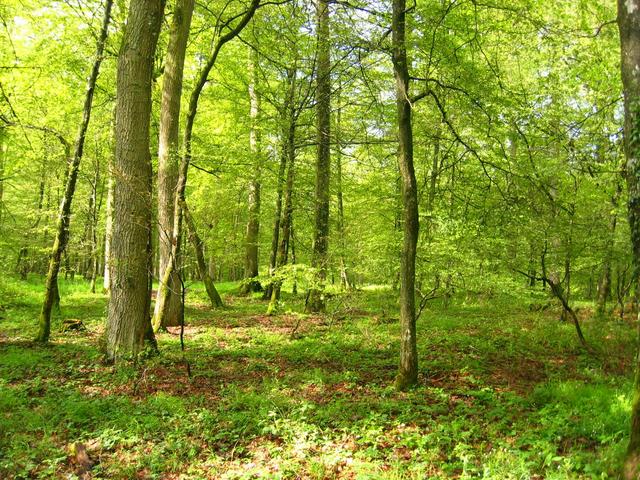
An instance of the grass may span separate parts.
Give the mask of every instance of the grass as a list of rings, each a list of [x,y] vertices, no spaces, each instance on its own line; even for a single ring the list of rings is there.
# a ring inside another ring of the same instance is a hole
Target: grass
[[[447,309],[435,302],[419,319],[420,385],[405,394],[391,388],[397,365],[399,332],[396,294],[385,287],[333,296],[326,316],[302,315],[302,296],[285,295],[280,316],[265,317],[266,304],[256,297],[237,297],[235,284],[218,284],[228,309],[208,310],[202,286],[194,283],[188,295],[186,353],[181,353],[177,332],[159,334],[161,354],[136,366],[103,366],[97,344],[102,331],[107,297],[90,294],[84,280],[62,282],[62,318],[80,318],[88,331],[61,333],[54,327],[51,346],[32,346],[42,292],[42,279],[34,277],[25,283],[11,278],[0,281],[0,478],[80,478],[84,472],[72,445],[84,444],[92,465],[91,478],[236,479],[264,478],[359,479],[486,478],[497,479],[540,479],[615,478],[624,452],[629,415],[634,337],[632,325],[583,318],[585,334],[596,352],[588,355],[579,347],[572,325],[559,323],[557,311],[530,312],[527,301],[502,298],[476,302],[460,299]],[[187,360],[193,376],[187,375]]]

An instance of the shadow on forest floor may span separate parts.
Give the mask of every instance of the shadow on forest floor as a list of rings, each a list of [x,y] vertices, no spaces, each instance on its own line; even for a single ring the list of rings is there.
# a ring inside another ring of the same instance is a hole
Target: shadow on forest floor
[[[281,315],[264,316],[265,303],[254,297],[238,297],[225,290],[226,309],[210,311],[196,290],[186,312],[185,352],[180,352],[179,327],[158,336],[161,354],[133,366],[110,367],[102,364],[98,347],[106,299],[75,287],[62,305],[65,318],[82,318],[89,331],[76,333],[54,332],[52,346],[36,346],[28,341],[35,329],[38,296],[27,290],[22,297],[13,290],[0,318],[0,412],[0,477],[64,478],[80,468],[69,445],[82,442],[93,463],[92,478],[189,478],[448,478],[455,477],[508,478],[576,478],[613,475],[623,452],[628,415],[633,337],[631,325],[585,319],[584,331],[597,354],[587,354],[578,346],[572,326],[559,323],[555,312],[529,312],[525,300],[504,299],[471,305],[455,304],[448,310],[435,303],[419,320],[420,384],[408,393],[397,393],[391,386],[396,371],[398,327],[394,293],[383,289],[348,294],[330,304],[325,316],[302,315],[301,297],[285,296]]]

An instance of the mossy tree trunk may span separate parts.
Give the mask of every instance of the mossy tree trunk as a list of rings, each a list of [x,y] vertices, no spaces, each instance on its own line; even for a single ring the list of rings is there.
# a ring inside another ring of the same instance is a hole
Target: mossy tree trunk
[[[57,223],[55,240],[51,253],[45,287],[45,295],[39,319],[39,330],[36,338],[37,342],[45,342],[49,340],[51,325],[51,314],[54,304],[59,297],[57,282],[62,255],[66,247],[68,240],[72,201],[75,191],[80,164],[83,154],[86,134],[90,120],[93,98],[108,33],[108,26],[110,22],[113,0],[106,0],[101,30],[96,49],[96,55],[87,85],[87,89],[84,102],[83,115],[76,141],[74,153],[68,168],[64,195],[60,206]]]
[[[330,160],[330,111],[331,93],[330,28],[329,0],[318,0],[316,17],[317,39],[316,96],[317,130],[316,178],[315,193],[315,223],[312,264],[317,270],[317,284],[311,288],[307,298],[306,311],[315,313],[324,312],[326,307],[324,289],[327,271],[327,259],[329,234],[330,182],[331,165]]]
[[[284,208],[282,212],[280,240],[276,267],[280,268],[286,265],[288,261],[289,248],[292,234],[293,208],[293,191],[295,175],[295,156],[296,124],[295,111],[291,109],[287,135],[286,149],[287,161],[287,178],[284,199]],[[276,280],[272,286],[272,293],[269,305],[267,310],[267,314],[271,314],[275,313],[280,297],[282,284],[282,280]],[[296,88],[294,83],[291,88]]]
[[[160,0],[132,0],[129,6],[126,26],[118,60],[117,79],[114,176],[116,181],[114,196],[114,217],[110,260],[111,292],[108,308],[106,332],[106,358],[113,362],[130,357],[135,358],[143,346],[145,338],[151,339],[153,334],[150,322],[150,293],[152,264],[151,245],[152,175],[149,134],[150,124],[153,63],[164,10],[164,2]]]
[[[224,307],[223,302],[208,271],[208,266],[206,262],[203,247],[203,243],[197,232],[196,226],[185,201],[182,205],[183,212],[187,228],[189,239],[195,251],[199,276],[205,285],[205,288],[211,303],[212,307]]]
[[[636,300],[640,294],[638,282],[640,267],[640,0],[618,0],[618,22],[621,44],[621,70],[624,92],[624,109],[625,113],[624,130],[624,142],[626,161],[626,177],[628,189],[628,215],[631,237],[633,270],[632,274]],[[630,436],[623,475],[626,480],[636,480],[640,475],[640,335],[638,335],[638,346],[635,367],[636,373],[632,407]]]
[[[416,252],[419,229],[417,186],[413,162],[413,143],[411,117],[411,104],[409,98],[409,75],[405,36],[406,26],[406,0],[394,0],[392,18],[392,39],[393,49],[392,58],[395,80],[399,147],[398,154],[398,161],[402,185],[403,215],[403,232],[404,236],[400,272],[400,320],[401,334],[399,371],[396,380],[396,388],[403,390],[417,383],[418,373],[418,363],[416,333],[415,292],[415,268]]]
[[[166,285],[166,313],[162,318],[162,327],[179,325],[181,312],[181,284],[178,277],[179,257],[172,258],[172,236],[174,224],[175,196],[178,174],[178,166],[180,157],[179,144],[179,125],[184,66],[186,51],[194,5],[194,0],[178,0],[174,9],[168,46],[166,54],[162,88],[159,133],[157,194],[158,222],[158,247],[159,251],[158,274],[162,290]],[[172,261],[178,263],[178,268],[172,270],[165,285],[165,270]],[[157,317],[161,303],[156,301],[155,317]]]

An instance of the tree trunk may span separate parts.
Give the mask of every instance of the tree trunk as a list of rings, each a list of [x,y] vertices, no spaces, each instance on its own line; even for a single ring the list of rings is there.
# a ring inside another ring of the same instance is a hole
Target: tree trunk
[[[113,162],[110,156],[108,163],[107,173],[108,177],[107,186],[107,197],[106,212],[105,229],[104,252],[104,266],[103,289],[103,293],[109,293],[111,289],[110,280],[110,267],[111,243],[113,227],[113,208],[114,198],[115,182],[112,170],[113,168]]]
[[[250,101],[250,151],[254,164],[254,172],[248,186],[248,217],[245,242],[245,259],[243,293],[260,292],[262,288],[257,278],[259,271],[259,255],[258,246],[259,242],[261,177],[262,161],[260,130],[260,97],[257,90],[258,78],[258,55],[256,49],[251,49],[249,60],[250,83],[248,88]]]
[[[164,282],[164,273],[171,260],[171,244],[174,220],[175,196],[180,155],[179,148],[179,126],[184,64],[187,44],[195,0],[178,0],[175,7],[165,61],[162,89],[159,134],[157,195],[158,219],[158,247],[159,251],[158,274],[160,282]],[[162,319],[162,327],[179,325],[181,312],[181,284],[178,277],[179,265],[168,278],[167,289],[167,307],[166,314]],[[160,302],[156,302],[155,316],[157,316]],[[180,262],[177,257],[174,262]]]
[[[90,119],[94,91],[102,60],[104,48],[108,33],[108,27],[111,16],[112,0],[106,0],[101,32],[97,44],[96,55],[91,73],[88,82],[83,111],[83,116],[76,141],[74,154],[68,169],[64,196],[60,206],[58,218],[56,235],[51,253],[48,272],[45,287],[45,295],[39,321],[39,330],[36,338],[37,342],[47,342],[50,335],[51,312],[58,293],[57,281],[62,254],[66,247],[68,239],[72,200],[74,195],[80,163],[82,159],[86,134]]]
[[[417,189],[413,160],[413,144],[411,118],[411,105],[409,99],[409,76],[405,37],[406,19],[406,0],[393,0],[392,34],[393,52],[392,58],[395,78],[399,144],[398,161],[402,183],[402,194],[404,210],[404,236],[400,272],[400,319],[401,335],[399,372],[396,378],[396,388],[403,390],[417,383],[418,373],[418,363],[416,333],[415,300],[415,269],[416,251],[419,228]]]
[[[274,216],[274,226],[272,238],[269,268],[269,275],[273,276],[276,270],[279,242],[280,226],[282,212],[282,204],[286,170],[288,159],[288,155],[289,129],[291,120],[295,120],[294,102],[296,68],[287,69],[287,95],[284,107],[281,111],[282,131],[282,150],[277,180],[276,205]],[[265,289],[262,300],[270,300],[272,296],[273,286],[273,281]]]
[[[200,277],[204,284],[211,303],[212,307],[223,307],[224,305],[222,300],[208,271],[208,266],[205,260],[202,241],[197,233],[197,230],[186,203],[183,203],[182,207],[189,235],[189,239],[195,251],[196,255],[198,270]]]
[[[306,308],[307,312],[324,312],[326,308],[324,293],[324,285],[326,278],[329,229],[330,188],[330,111],[331,89],[330,76],[331,72],[330,49],[329,0],[318,0],[317,7],[317,61],[316,94],[317,124],[317,144],[315,202],[315,225],[312,264],[317,270],[317,285],[312,287],[307,297]]]
[[[622,192],[622,185],[618,182],[615,192],[611,199],[612,212],[610,216],[609,229],[609,240],[607,244],[600,275],[597,286],[596,311],[596,315],[600,317],[604,317],[606,310],[606,303],[611,297],[611,265],[613,257],[613,251],[615,243],[615,235],[617,224],[617,212],[619,204],[619,198]]]
[[[640,2],[636,0],[618,0],[618,21],[621,43],[621,70],[624,93],[624,105],[625,115],[624,130],[626,165],[626,175],[628,190],[628,214],[631,237],[633,272],[632,277],[636,299],[640,293],[640,286],[638,282],[640,266],[640,113],[638,106],[640,99]],[[637,479],[640,475],[640,334],[638,340],[635,370],[636,370],[632,412],[630,437],[624,469],[624,478],[628,480]],[[637,322],[640,326],[640,317]]]
[[[237,36],[250,21],[259,5],[259,0],[252,0],[251,4],[236,26],[230,31],[218,39],[207,62],[199,74],[189,100],[189,105],[186,116],[183,138],[183,150],[178,171],[178,178],[175,192],[170,261],[166,267],[164,277],[167,281],[173,274],[172,270],[177,270],[176,260],[178,256],[181,241],[182,221],[182,205],[185,200],[185,193],[188,170],[191,160],[191,144],[194,124],[198,109],[199,98],[204,87],[208,80],[208,76],[216,61],[222,46]],[[158,329],[163,323],[163,318],[167,312],[169,291],[165,283],[161,283],[157,296],[155,313],[152,324],[154,329]]]
[[[0,231],[2,231],[4,216],[3,217],[4,209],[4,187],[5,165],[5,156],[6,152],[5,143],[6,130],[4,127],[0,127]]]
[[[295,174],[295,148],[296,120],[293,114],[290,119],[286,145],[286,152],[288,159],[287,163],[288,167],[284,207],[280,224],[281,226],[280,242],[276,267],[280,268],[287,264],[291,233],[293,210],[293,190]],[[277,279],[272,286],[272,296],[267,310],[267,314],[271,314],[275,313],[280,298],[282,281]]]
[[[92,208],[90,212],[91,231],[90,242],[90,260],[91,260],[89,276],[90,280],[90,289],[92,293],[96,294],[96,285],[98,270],[98,245],[97,236],[99,212],[101,206],[98,202],[98,193],[100,178],[100,162],[96,159],[94,176],[92,186],[91,198],[93,199],[92,204]]]
[[[338,108],[336,122],[336,143],[337,147],[336,154],[336,181],[338,216],[337,223],[337,230],[340,250],[339,255],[340,281],[342,289],[348,289],[351,287],[347,270],[345,257],[346,245],[343,192],[342,177],[342,146],[341,141],[342,137],[341,132],[341,108]],[[338,103],[340,103],[340,98],[338,95]]]
[[[162,0],[132,0],[129,7],[128,17],[118,61],[115,135],[116,139],[115,158],[113,171],[116,181],[114,196],[114,218],[110,260],[111,288],[106,330],[106,352],[108,361],[116,361],[131,356],[135,358],[143,346],[144,340],[152,336],[149,314],[152,261],[151,248],[152,176],[149,135],[150,123],[153,62],[165,4]]]

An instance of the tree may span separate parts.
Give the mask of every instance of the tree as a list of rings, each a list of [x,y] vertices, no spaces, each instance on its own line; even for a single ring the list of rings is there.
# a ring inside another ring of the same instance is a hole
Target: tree
[[[115,361],[131,356],[137,356],[143,346],[145,338],[153,339],[150,322],[151,234],[151,189],[152,177],[149,135],[151,108],[151,97],[153,62],[162,20],[164,5],[163,0],[132,0],[129,7],[126,26],[118,59],[115,136],[116,140],[113,174],[115,179],[114,202],[114,213],[110,260],[111,292],[108,308],[106,332],[106,355],[108,360]]]
[[[315,199],[315,223],[312,264],[317,270],[317,284],[309,292],[306,304],[307,312],[322,312],[326,309],[324,294],[324,284],[327,273],[327,259],[329,237],[330,179],[331,166],[330,159],[330,145],[331,139],[330,124],[331,92],[331,66],[330,53],[329,0],[318,0],[316,16],[317,40],[316,98],[317,120],[317,145]]]
[[[640,295],[640,150],[640,77],[638,73],[640,69],[640,5],[637,0],[618,0],[618,22],[621,46],[621,70],[624,95],[624,146],[626,161],[626,178],[628,190],[628,218],[631,237],[633,268],[632,274],[636,300]],[[635,371],[636,371],[633,397],[630,438],[624,468],[624,478],[628,480],[637,479],[640,475],[640,353],[636,357]],[[638,347],[640,352],[640,337]]]
[[[245,241],[245,265],[243,291],[247,293],[263,290],[257,278],[259,271],[259,255],[258,247],[260,227],[261,181],[262,160],[260,127],[260,95],[258,89],[258,55],[255,49],[250,50],[248,70],[250,76],[248,88],[250,103],[250,122],[249,147],[254,165],[254,170],[248,186],[248,216]]]
[[[51,320],[51,312],[55,301],[59,296],[57,282],[62,254],[66,247],[68,240],[72,201],[74,196],[79,169],[83,154],[86,134],[90,119],[94,93],[107,37],[109,24],[111,16],[112,0],[106,0],[102,25],[97,45],[95,58],[92,70],[88,81],[84,104],[82,120],[77,137],[73,157],[69,166],[64,196],[59,211],[56,235],[50,258],[48,274],[46,278],[45,295],[39,321],[39,331],[36,338],[38,342],[47,342],[50,336]]]
[[[157,199],[158,209],[159,280],[163,282],[167,265],[172,261],[179,262],[179,258],[172,259],[171,254],[175,196],[178,173],[178,165],[180,156],[179,145],[180,110],[183,80],[183,74],[187,44],[195,0],[179,0],[176,4],[173,16],[169,41],[165,62],[161,101],[159,132],[158,165],[158,195]],[[181,287],[176,268],[168,278],[166,314],[162,318],[162,327],[179,325],[181,311]],[[161,302],[156,302],[155,316],[158,317],[158,310],[161,306]],[[165,287],[164,282],[160,288]]]
[[[392,42],[393,46],[392,59],[395,81],[395,85],[399,147],[398,152],[398,164],[400,171],[402,186],[403,214],[403,243],[400,272],[400,322],[401,334],[399,371],[396,380],[396,388],[403,390],[417,383],[418,373],[418,362],[416,332],[415,287],[415,272],[416,252],[419,230],[417,187],[413,161],[413,138],[411,120],[411,105],[409,87],[410,80],[406,44],[406,0],[394,0],[392,16]]]
[[[186,118],[183,140],[183,150],[178,171],[178,175],[174,198],[173,224],[172,228],[170,261],[166,267],[157,296],[156,311],[153,321],[153,328],[157,330],[163,324],[169,304],[168,299],[171,291],[167,287],[169,279],[178,268],[176,260],[178,256],[182,237],[182,207],[186,204],[185,195],[188,171],[192,155],[192,144],[193,130],[198,109],[198,103],[203,89],[208,80],[209,74],[216,62],[222,47],[240,34],[250,21],[260,4],[258,0],[252,0],[248,8],[240,17],[240,21],[226,33],[221,34],[222,28],[229,28],[229,22],[225,22],[220,28],[219,35],[215,43],[211,54],[206,63],[199,73],[194,87],[191,93]]]

